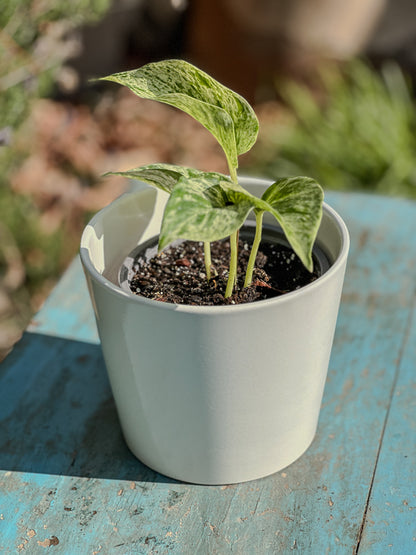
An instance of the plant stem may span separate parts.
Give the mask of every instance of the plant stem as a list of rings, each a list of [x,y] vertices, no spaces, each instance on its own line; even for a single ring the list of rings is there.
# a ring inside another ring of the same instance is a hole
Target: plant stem
[[[225,299],[231,296],[233,292],[234,287],[237,281],[237,274],[238,252],[238,242],[239,230],[230,235],[230,257],[229,274],[225,294]],[[228,160],[228,165],[231,179],[234,183],[238,183],[237,169],[231,165]]]
[[[211,251],[210,242],[204,242],[204,254],[205,268],[207,280],[208,282],[211,278]]]
[[[247,267],[244,285],[244,287],[250,286],[252,282],[253,272],[258,251],[261,240],[262,235],[262,231],[263,211],[256,212],[256,229],[255,234]]]
[[[237,231],[230,235],[230,250],[231,248],[230,259],[229,274],[226,288],[225,297],[226,299],[232,295],[234,287],[237,277],[237,271],[238,249],[238,231]]]
[[[237,174],[237,170],[229,164],[229,167],[230,177],[233,182],[236,183],[238,182]]]

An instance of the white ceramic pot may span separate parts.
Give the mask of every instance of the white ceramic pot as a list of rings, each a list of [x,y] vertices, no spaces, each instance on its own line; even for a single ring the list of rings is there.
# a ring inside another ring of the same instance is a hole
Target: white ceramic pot
[[[117,284],[118,270],[126,255],[136,246],[158,233],[166,194],[150,189],[124,195],[95,215],[84,231],[81,243],[81,256],[94,308],[105,361],[125,439],[133,453],[144,463],[156,471],[176,479],[201,484],[227,484],[255,479],[276,472],[294,462],[310,445],[315,434],[337,317],[349,245],[349,237],[345,224],[336,212],[326,204],[317,240],[333,261],[329,270],[314,282],[298,290],[273,299],[235,306],[201,307],[169,304],[150,300],[123,291]],[[240,182],[259,197],[270,182],[246,178]],[[266,218],[266,223],[275,224],[274,217]]]

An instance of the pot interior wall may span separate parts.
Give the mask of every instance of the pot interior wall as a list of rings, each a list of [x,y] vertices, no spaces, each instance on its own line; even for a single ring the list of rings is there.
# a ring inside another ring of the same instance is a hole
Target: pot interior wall
[[[161,217],[167,198],[167,194],[151,188],[146,188],[135,194],[124,194],[94,217],[84,231],[80,249],[87,249],[89,261],[93,264],[95,270],[115,285],[118,285],[118,271],[127,253],[141,243],[158,234],[160,229]]]

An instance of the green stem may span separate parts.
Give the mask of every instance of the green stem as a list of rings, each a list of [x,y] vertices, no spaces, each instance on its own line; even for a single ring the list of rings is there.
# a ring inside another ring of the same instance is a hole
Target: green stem
[[[238,182],[237,174],[237,170],[229,164],[229,167],[230,177],[233,182],[236,183]]]
[[[211,251],[210,242],[204,242],[204,252],[205,268],[207,280],[208,282],[211,278],[211,263],[212,265],[211,258]]]
[[[234,287],[237,277],[237,270],[238,248],[238,232],[234,232],[230,237],[230,246],[231,250],[230,257],[230,261],[229,274],[226,288],[225,297],[226,299],[232,295]]]
[[[247,267],[244,285],[245,288],[251,285],[255,263],[262,235],[262,224],[264,211],[260,211],[256,213],[256,229],[251,251]]]
[[[225,294],[225,298],[229,297],[233,294],[234,287],[237,281],[238,248],[238,242],[239,230],[230,235],[230,257],[229,274]],[[237,168],[231,165],[228,160],[228,165],[231,179],[234,183],[238,183]]]
[[[227,284],[225,297],[230,297],[237,279],[237,270],[238,248],[238,231],[237,235],[234,239],[234,233],[230,238],[231,249],[230,268],[229,276]],[[210,242],[204,242],[204,249],[205,267],[207,279],[209,281],[211,277],[211,257]],[[238,183],[237,170],[230,163],[228,164],[231,179],[234,183]]]

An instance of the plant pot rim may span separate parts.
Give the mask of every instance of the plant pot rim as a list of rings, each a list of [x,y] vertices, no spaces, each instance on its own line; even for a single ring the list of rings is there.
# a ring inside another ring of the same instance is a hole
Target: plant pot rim
[[[160,302],[127,292],[98,272],[91,261],[87,245],[87,228],[94,225],[96,221],[106,212],[112,210],[116,204],[123,201],[127,195],[134,195],[140,192],[136,192],[126,192],[103,208],[93,216],[84,229],[81,239],[80,250],[80,256],[83,266],[94,279],[113,294],[119,297],[123,297],[131,302],[152,306],[157,310],[172,310],[190,314],[203,313],[213,315],[252,311],[264,306],[281,305],[290,301],[294,296],[298,297],[307,294],[314,288],[323,286],[343,264],[348,254],[350,240],[346,224],[337,212],[324,201],[323,209],[337,224],[341,237],[341,248],[337,258],[327,271],[313,282],[298,289],[273,298],[233,305],[207,306],[200,306]],[[266,185],[273,182],[269,180],[258,178],[246,177],[239,180],[261,185]]]

